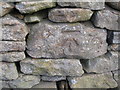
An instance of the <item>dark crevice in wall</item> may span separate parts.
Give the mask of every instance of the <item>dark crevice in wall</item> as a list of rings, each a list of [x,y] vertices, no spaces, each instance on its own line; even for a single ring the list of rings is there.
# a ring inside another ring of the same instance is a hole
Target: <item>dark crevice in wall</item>
[[[68,84],[67,80],[64,80],[56,82],[57,88],[57,90],[71,90]]]
[[[113,32],[108,30],[107,31],[107,41],[108,45],[111,45],[113,40]]]
[[[66,78],[66,81],[68,86],[68,90],[72,90],[69,84],[69,82]]]
[[[19,12],[19,9],[18,11],[15,7],[10,13],[11,16],[12,14],[12,16],[22,20],[24,19],[24,15]]]
[[[80,62],[83,68],[84,74],[88,74],[86,70],[84,69],[84,65],[87,65],[86,60],[81,59]]]
[[[29,56],[26,50],[28,49],[26,48],[24,52],[27,58],[28,57],[32,57],[30,56]],[[27,34],[25,38],[26,43],[26,47],[27,47],[27,43],[28,35],[30,34]]]
[[[20,61],[16,62],[15,63],[18,73],[22,73],[21,70]]]

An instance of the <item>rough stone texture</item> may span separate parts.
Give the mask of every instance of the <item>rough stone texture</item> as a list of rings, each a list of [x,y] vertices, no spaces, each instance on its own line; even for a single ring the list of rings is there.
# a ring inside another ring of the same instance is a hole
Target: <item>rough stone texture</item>
[[[20,61],[24,59],[25,59],[25,53],[23,52],[9,52],[5,53],[0,53],[0,61],[11,62],[15,62]]]
[[[0,90],[2,90],[4,88],[10,88],[9,83],[9,81],[4,81],[0,80]]]
[[[28,2],[21,2],[16,5],[16,9],[17,9],[22,13],[31,13],[36,12],[40,10],[46,9],[47,8],[51,8],[56,6],[55,2],[49,2],[35,1],[34,2],[32,1]]]
[[[14,7],[14,5],[10,3],[2,2],[0,2],[0,7],[2,10],[0,12],[0,17],[5,15],[11,11]]]
[[[45,89],[49,89],[52,88],[52,90],[57,90],[57,87],[55,82],[40,82],[39,84],[32,87],[33,88]]]
[[[26,42],[25,41],[21,42],[7,41],[0,41],[0,52],[13,51],[24,51],[25,50]]]
[[[1,30],[2,35],[0,36],[0,40],[3,40],[14,41],[12,40],[17,41],[21,41],[25,40],[25,36],[28,34],[28,30],[29,30],[27,26],[26,26],[24,22],[18,19],[17,19],[14,17],[10,15],[7,15],[5,16],[1,18],[0,17],[0,21],[2,21],[2,32]]]
[[[79,23],[70,23],[72,24],[66,23],[62,23],[58,24],[47,21],[43,21],[45,22],[42,22],[32,26],[31,28],[31,32],[29,34],[27,41],[27,52],[31,57],[36,58],[42,58],[40,57],[49,58],[64,58],[62,57],[71,58],[81,58],[88,59],[96,57],[105,54],[107,49],[106,36],[106,31],[103,29],[99,29],[83,25]]]
[[[16,67],[14,63],[10,63],[0,62],[0,80],[10,80],[17,79],[18,75],[18,73]]]
[[[20,66],[21,64],[21,71],[26,74],[42,75],[53,76],[57,76],[55,75],[60,76],[80,76],[85,72],[82,70],[82,66],[79,60],[75,59],[55,59],[57,60],[51,59],[32,59],[28,58],[26,59],[22,61],[21,60]]]
[[[31,88],[35,85],[37,85],[40,81],[40,77],[38,76],[28,75],[24,75],[20,74],[18,78],[15,80],[9,82],[10,87],[13,88]]]
[[[104,4],[105,0],[95,0],[93,3],[93,0],[88,0],[88,2],[84,2],[84,0],[83,1],[83,3],[81,0],[81,2],[78,0],[74,0],[74,2],[72,2],[72,0],[71,1],[69,0],[65,1],[67,0],[62,0],[62,3],[61,0],[57,0],[59,6],[60,5],[62,7],[80,7],[89,9],[94,10],[100,10],[105,8],[105,2]],[[67,2],[68,1],[70,2]]]
[[[116,80],[119,85],[120,83],[120,70],[116,71],[113,71],[113,75],[115,80]]]
[[[116,0],[119,2],[107,2],[107,4],[111,7],[115,9],[120,10],[120,0]]]
[[[57,81],[66,80],[66,77],[64,76],[41,76],[41,79],[44,81]]]
[[[68,79],[70,87],[74,90],[74,88],[113,88],[117,87],[117,83],[113,78],[112,73],[107,73],[103,74],[95,74],[85,75],[81,77],[69,77]]]
[[[117,52],[111,51],[106,54],[102,56],[98,57],[94,59],[88,60],[84,63],[83,62],[83,67],[85,70],[86,71],[90,73],[90,72],[101,73],[108,72],[109,71],[118,70],[119,67],[118,66],[119,58],[118,58],[120,54],[120,52]]]
[[[43,18],[47,18],[47,12],[42,10],[42,11],[32,14],[26,15],[24,19],[25,22],[28,23],[39,22],[43,20],[45,19]]]
[[[109,30],[113,30],[120,31],[119,25],[119,21],[118,21],[120,17],[119,14],[120,13],[107,7],[105,10],[100,11],[96,12],[96,13],[93,18],[93,20],[92,20],[94,24],[96,27],[105,28]]]
[[[90,19],[93,13],[92,11],[88,9],[74,8],[61,8],[63,9],[59,8],[61,9],[53,9],[49,12],[49,16],[48,14],[50,20],[54,22],[73,22],[82,21],[86,21]]]
[[[108,50],[115,51],[120,51],[120,44],[112,44],[108,46]]]
[[[120,32],[113,32],[113,43],[120,43]]]

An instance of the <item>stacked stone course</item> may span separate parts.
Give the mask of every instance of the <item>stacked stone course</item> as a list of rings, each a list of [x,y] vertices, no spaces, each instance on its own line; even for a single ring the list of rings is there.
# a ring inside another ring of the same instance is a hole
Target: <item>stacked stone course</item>
[[[51,2],[33,1],[13,0],[7,0],[7,2],[3,1],[0,2],[1,11],[0,14],[1,29],[0,30],[0,89],[5,88],[12,88],[10,89],[19,88],[40,88],[42,89],[47,88],[51,88],[57,90],[70,90],[88,88],[92,89],[95,88],[103,88],[106,90],[111,88],[115,88],[115,89],[119,88],[119,75],[120,67],[119,69],[120,43],[120,1],[116,2],[108,2],[97,0],[94,2],[91,0],[87,0],[90,2],[65,2],[65,0],[61,1],[59,0]]]

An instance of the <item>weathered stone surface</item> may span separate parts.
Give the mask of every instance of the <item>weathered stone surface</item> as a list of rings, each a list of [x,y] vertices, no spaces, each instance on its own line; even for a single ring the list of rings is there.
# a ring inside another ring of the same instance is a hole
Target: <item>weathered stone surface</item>
[[[90,72],[101,73],[108,72],[109,71],[118,70],[119,67],[118,66],[119,58],[118,58],[120,54],[120,52],[117,52],[111,51],[106,54],[102,56],[98,57],[94,59],[88,60],[83,63],[83,67],[86,71],[90,73]]]
[[[108,46],[108,50],[115,51],[120,51],[120,44],[112,44]]]
[[[119,85],[120,83],[120,70],[115,70],[117,71],[113,71],[113,75],[115,80],[116,80]]]
[[[0,61],[11,62],[21,61],[21,60],[25,59],[25,53],[23,52],[8,52],[6,53],[0,53]]]
[[[24,19],[24,20],[26,23],[39,22],[43,20],[45,18],[47,18],[47,12],[45,11],[41,11],[33,14],[27,15],[26,15]]]
[[[9,82],[10,87],[13,88],[32,88],[32,86],[37,85],[40,81],[40,77],[38,76],[28,75],[24,75],[20,74],[18,78],[15,80]]]
[[[0,6],[1,10],[0,13],[0,17],[3,16],[11,11],[14,7],[15,6],[10,3],[2,2],[0,2]]]
[[[111,7],[115,9],[120,10],[120,0],[117,0],[117,2],[107,2],[107,4]]]
[[[2,30],[1,28],[2,32],[1,30],[2,35],[0,36],[0,40],[7,40],[14,41],[12,40],[17,41],[21,41],[25,40],[25,36],[28,34],[28,30],[29,30],[27,26],[26,27],[25,23],[18,19],[17,19],[14,17],[10,15],[7,15],[5,16],[1,18],[0,17],[0,21],[2,21]]]
[[[49,2],[35,1],[34,2],[32,1],[28,2],[21,2],[17,4],[16,5],[16,9],[17,9],[22,13],[31,13],[36,12],[40,10],[46,9],[47,8],[51,8],[56,6],[55,2]]]
[[[120,32],[113,32],[113,43],[120,43]]]
[[[90,74],[86,75],[85,75],[81,77],[70,77],[68,78],[69,84],[72,89],[73,90],[75,89],[73,88],[113,88],[117,87],[117,83],[113,78],[112,73],[106,73],[104,74],[92,74],[88,75]]]
[[[49,19],[54,22],[73,22],[82,21],[86,21],[90,19],[93,13],[91,10],[87,9],[73,8],[61,8],[63,9],[59,8],[61,9],[52,9],[49,13]]]
[[[118,21],[120,17],[119,14],[120,13],[107,7],[105,10],[100,11],[96,12],[97,13],[93,16],[93,20],[92,20],[94,24],[96,27],[105,28],[109,30],[113,30],[120,31],[119,25],[119,21]]]
[[[57,87],[55,82],[40,82],[39,84],[32,87],[33,88],[37,88],[41,89],[39,88],[43,89],[47,88],[48,89],[52,88],[53,90],[57,90]]]
[[[92,1],[94,0],[87,0],[89,1],[86,0],[86,2],[83,0],[84,1],[77,0],[71,1],[73,0],[62,0],[62,3],[61,0],[57,0],[59,6],[60,5],[62,7],[80,7],[89,9],[94,10],[100,10],[105,8],[105,0],[98,0]]]
[[[25,60],[21,61],[20,66],[21,64],[21,71],[26,74],[42,75],[53,76],[57,76],[55,75],[60,76],[81,76],[84,72],[83,73],[81,62],[80,64],[79,60],[75,59],[54,59],[56,60],[52,59],[34,59],[26,58]]]
[[[16,67],[14,63],[10,63],[0,62],[0,80],[10,80],[17,79],[18,75],[18,73]]]
[[[0,41],[0,52],[13,51],[24,51],[25,50],[26,42],[25,41],[21,42],[7,41]]]
[[[0,80],[0,90],[2,90],[4,88],[10,88],[9,83],[9,81],[4,81]]]
[[[41,76],[41,79],[44,81],[57,81],[66,80],[66,77],[64,76]]]
[[[89,59],[105,54],[107,50],[106,35],[106,31],[103,29],[99,29],[83,25],[84,24],[78,23],[58,23],[60,24],[50,22],[48,21],[44,21],[32,26],[31,28],[31,32],[29,34],[27,41],[27,52],[31,57],[36,58],[42,58],[40,57],[49,58],[80,58]]]

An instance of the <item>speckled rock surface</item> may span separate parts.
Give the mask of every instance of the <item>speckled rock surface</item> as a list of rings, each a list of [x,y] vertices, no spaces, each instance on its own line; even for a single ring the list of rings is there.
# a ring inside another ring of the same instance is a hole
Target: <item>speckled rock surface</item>
[[[49,12],[49,16],[48,14],[50,20],[54,22],[75,22],[82,21],[86,21],[90,19],[93,13],[91,10],[87,9],[73,8],[75,9],[71,8],[63,8],[61,9],[53,9]]]
[[[73,90],[76,88],[107,88],[105,89],[109,88],[113,88],[117,87],[117,83],[116,82],[112,77],[112,73],[108,73],[104,74],[95,74],[85,75],[81,77],[69,77],[68,79],[70,86]]]
[[[25,74],[41,75],[53,76],[57,76],[55,75],[60,76],[80,76],[85,72],[82,70],[82,66],[79,60],[75,59],[58,59],[54,60],[50,59],[32,59],[28,58],[26,59],[22,61],[21,60],[20,66],[21,64],[21,71]]]
[[[45,11],[42,10],[42,11],[32,14],[26,15],[24,19],[25,22],[28,23],[39,22],[44,20],[44,18],[47,18],[47,11],[43,10]]]
[[[1,21],[2,19],[2,33],[1,31],[2,35],[0,36],[0,40],[4,40],[15,41],[24,41],[25,40],[25,36],[28,34],[28,30],[29,30],[27,26],[26,26],[24,22],[18,19],[17,19],[14,17],[10,15],[7,15],[1,18],[0,19]]]
[[[120,11],[120,0],[117,0],[117,2],[107,2],[108,5],[113,8]]]
[[[55,2],[48,2],[34,1],[35,2],[31,1],[29,2],[21,2],[16,5],[16,8],[22,13],[30,13],[37,12],[37,11],[49,8],[55,7],[56,6]]]
[[[24,57],[26,57],[24,52],[7,52],[9,53],[3,52],[5,53],[0,53],[0,61],[11,62],[21,61],[22,60],[26,58]]]
[[[57,0],[59,6],[60,5],[62,7],[76,7],[87,8],[93,10],[100,10],[105,8],[105,0],[97,0],[93,2],[92,0],[87,0],[85,3],[84,0],[80,2],[79,0],[75,0],[75,2],[71,0],[69,3],[68,0],[67,1],[66,3],[66,0],[62,0],[62,3],[61,0]]]
[[[119,21],[118,21],[120,17],[119,12],[111,9],[111,8],[108,7],[104,10],[100,11],[96,12],[96,13],[93,18],[93,22],[95,26],[101,28],[105,28],[109,30],[111,30],[120,31],[119,23],[120,23]]]
[[[0,41],[0,52],[13,51],[24,51],[25,50],[26,42],[25,41],[21,42],[7,41]]]
[[[18,78],[18,74],[17,69],[14,63],[10,63],[0,62],[0,80],[13,80]]]
[[[64,76],[41,76],[41,79],[44,81],[57,81],[66,80],[66,77]]]
[[[36,58],[42,58],[40,57],[47,58],[64,58],[62,57],[71,58],[80,58],[87,59],[94,58],[101,55],[105,54],[107,49],[106,36],[106,31],[103,29],[99,29],[91,27],[86,26],[80,23],[76,23],[68,24],[69,23],[60,24],[60,23],[58,24],[47,21],[45,21],[40,23],[39,23],[33,26],[32,25],[31,31],[29,34],[27,41],[27,52],[31,57]]]
[[[20,74],[18,78],[15,80],[9,82],[10,87],[13,88],[24,88],[22,87],[27,88],[31,88],[35,85],[37,85],[40,81],[40,77],[38,76],[28,75],[24,75]]]
[[[0,17],[5,15],[11,11],[14,7],[14,5],[12,3],[0,2],[0,10],[1,8],[0,13]]]
[[[112,44],[108,46],[108,50],[115,51],[120,51],[120,44]]]
[[[118,70],[119,69],[118,64],[119,60],[120,52],[109,51],[108,53],[102,56],[98,57],[94,59],[88,60],[84,63],[83,62],[83,66],[84,70],[85,70],[89,73],[92,72],[99,73],[103,73],[111,71]]]
[[[40,82],[40,83],[32,87],[34,90],[34,88],[45,89],[50,89],[57,90],[57,87],[55,82]]]
[[[102,90],[112,90],[110,89],[118,90],[120,84],[118,71],[120,70],[119,65],[120,47],[120,17],[119,2],[110,2],[113,0],[36,0],[2,0],[0,3],[0,65],[0,90],[3,88],[7,88],[11,90],[18,89],[27,89],[34,90],[32,89],[49,90],[49,89],[56,90],[69,90],[84,89],[97,90],[103,88]]]
[[[120,44],[120,32],[113,32],[113,43],[117,43]]]

